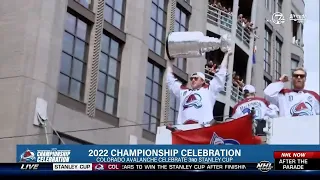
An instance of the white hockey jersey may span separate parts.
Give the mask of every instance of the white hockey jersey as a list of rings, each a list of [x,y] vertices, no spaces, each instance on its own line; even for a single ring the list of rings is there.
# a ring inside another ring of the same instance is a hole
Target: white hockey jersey
[[[280,111],[280,116],[283,117],[302,116],[306,116],[319,115],[319,96],[316,92],[305,90],[298,91],[284,88],[284,83],[280,81],[278,82],[272,83],[268,85],[264,91],[266,98],[269,102],[274,104],[278,106]]]
[[[207,123],[213,120],[213,110],[215,102],[219,92],[223,90],[226,78],[227,68],[221,68],[215,75],[208,86],[208,84],[206,84],[199,89],[192,90],[182,86],[181,82],[174,78],[173,74],[168,73],[167,78],[167,84],[169,89],[180,101],[179,111],[177,119],[177,124],[184,124],[188,121],[193,121],[197,122],[201,124],[203,123]]]
[[[251,98],[247,98],[241,101],[237,104],[235,105],[233,109],[233,113],[232,118],[235,119],[239,118],[246,115],[250,114],[250,113],[253,107],[255,111],[255,113],[254,119],[258,120],[265,119],[267,118],[265,117],[273,118],[278,117],[278,109],[275,105],[271,104],[266,100],[263,98],[257,97],[253,97]]]

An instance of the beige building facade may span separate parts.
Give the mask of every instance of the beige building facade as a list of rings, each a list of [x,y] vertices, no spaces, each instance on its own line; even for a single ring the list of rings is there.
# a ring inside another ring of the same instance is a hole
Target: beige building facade
[[[252,0],[252,20],[259,27],[256,34],[260,37],[255,43],[251,36],[244,46],[243,36],[237,38],[237,17],[233,16],[230,31],[225,30],[218,25],[210,22],[208,1],[194,0],[66,0],[30,0],[26,1],[10,0],[3,0],[0,9],[1,60],[0,65],[0,115],[1,119],[0,134],[0,151],[6,155],[0,158],[2,162],[15,162],[16,144],[153,144],[155,140],[156,127],[167,121],[174,121],[177,113],[176,100],[167,93],[165,82],[166,59],[164,42],[169,31],[200,31],[207,35],[208,31],[217,34],[230,33],[234,39],[233,50],[243,51],[247,56],[246,82],[252,82],[261,94],[265,84],[262,80],[266,77],[270,82],[276,79],[275,57],[277,57],[276,38],[282,41],[280,62],[281,66],[277,73],[288,73],[295,64],[303,62],[302,35],[302,25],[298,23],[298,29],[295,35],[300,42],[293,41],[292,24],[288,22],[277,26],[267,21],[273,12],[273,5],[266,6],[267,2]],[[204,71],[205,57],[191,59],[179,59],[175,62],[174,73],[182,81],[187,82],[188,74],[198,71]],[[45,129],[34,125],[36,116],[37,97],[47,101],[48,135],[49,142],[46,139]],[[218,101],[225,104],[221,114],[228,115],[231,108],[240,98],[232,99],[232,85],[230,77],[224,92],[218,97]],[[282,1],[282,14],[290,13],[303,14],[304,4],[302,0]],[[266,50],[270,55],[267,61],[270,65],[270,70],[263,69],[264,57],[265,26],[270,33],[270,48]],[[238,57],[236,53],[229,60],[229,73],[233,72],[234,59]],[[252,48],[257,45],[256,64],[252,64]],[[243,6],[237,0],[233,0],[233,7]],[[238,8],[233,8],[233,13],[238,15]],[[53,129],[60,135],[61,139],[57,138]]]

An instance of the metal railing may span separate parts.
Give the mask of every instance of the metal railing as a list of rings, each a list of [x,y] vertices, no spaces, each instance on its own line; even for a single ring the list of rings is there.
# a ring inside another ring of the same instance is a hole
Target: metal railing
[[[240,88],[233,85],[232,85],[231,89],[231,93],[230,97],[233,101],[238,102],[244,99],[242,88],[241,90]]]
[[[231,90],[231,94],[230,97],[233,101],[238,102],[244,99],[243,92],[241,89],[242,88],[237,87],[232,84]],[[206,82],[209,83],[212,79],[214,76],[214,74],[212,73],[210,73],[210,69],[205,69],[205,74]],[[220,93],[224,95],[226,95],[227,87],[227,82],[226,80],[224,87],[224,91],[223,89]],[[231,77],[227,77],[227,79],[232,81]]]
[[[212,5],[208,5],[207,20],[209,23],[224,29],[230,32],[231,32],[232,26],[232,14],[228,13],[225,12],[217,8]]]
[[[224,29],[230,32],[231,32],[232,28],[232,19],[234,18],[231,13],[228,13],[221,10],[217,8],[212,5],[208,5],[207,20],[209,23]],[[251,34],[249,30],[245,29],[240,22],[237,23],[237,28],[236,35],[248,48],[250,44],[251,35],[250,37],[250,33]]]
[[[208,83],[209,85],[209,83],[212,79],[214,76],[214,74],[210,73],[209,74],[210,70],[209,69],[205,69],[205,73],[206,83]],[[227,81],[224,86],[224,88],[220,93],[225,95],[226,94],[227,86]]]
[[[237,29],[236,34],[237,38],[238,38],[248,47],[249,47],[251,35],[250,37],[250,31],[244,28],[241,22],[238,22],[237,25]]]

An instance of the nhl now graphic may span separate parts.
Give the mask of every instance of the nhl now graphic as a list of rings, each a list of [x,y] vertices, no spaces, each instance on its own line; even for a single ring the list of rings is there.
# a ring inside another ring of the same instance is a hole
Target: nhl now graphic
[[[18,162],[68,162],[70,161],[70,157],[71,151],[69,150],[59,150],[55,148],[48,150],[39,150],[33,151],[28,149],[21,154],[20,157],[20,161]]]
[[[273,168],[272,163],[271,163],[268,161],[261,161],[257,164],[256,168],[262,172],[267,172],[271,170]]]

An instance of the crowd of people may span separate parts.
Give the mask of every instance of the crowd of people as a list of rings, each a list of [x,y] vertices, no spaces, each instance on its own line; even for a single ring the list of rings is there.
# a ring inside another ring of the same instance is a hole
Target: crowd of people
[[[231,28],[232,24],[232,15],[233,11],[231,7],[226,7],[222,5],[222,3],[217,0],[209,0],[209,4],[218,10],[222,11],[224,13],[221,13],[221,25]],[[238,23],[244,28],[245,32],[246,32],[250,35],[251,33],[256,34],[256,29],[259,27],[254,26],[254,24],[255,23],[251,22],[249,17],[244,17],[243,14],[239,14],[238,17]],[[213,20],[216,22],[218,21],[218,18],[216,14],[211,14]],[[215,10],[214,10],[214,11],[218,12]]]
[[[238,23],[241,24],[241,25],[245,30],[246,31],[249,33],[254,33],[255,35],[255,30],[259,27],[255,27],[253,23],[253,22],[250,21],[249,18],[244,17],[243,14],[239,14],[238,19]]]
[[[219,68],[219,66],[214,61],[210,60],[209,60],[207,64],[205,66],[205,74],[207,81],[210,81],[218,70]],[[242,91],[242,89],[245,85],[244,80],[235,72],[233,72],[232,77],[232,82],[233,86],[237,88],[241,91]]]
[[[235,72],[233,72],[232,77],[232,82],[234,87],[239,88],[239,90],[243,90],[242,89],[245,85],[242,78],[240,78],[240,76]]]
[[[230,7],[225,7],[221,4],[222,3],[216,0],[210,0],[209,3],[209,4],[218,9],[225,12],[226,13],[230,14],[231,16],[232,14],[232,8]]]
[[[221,13],[221,24],[229,28],[233,27],[232,26],[232,12],[233,12],[231,7],[226,7],[221,4],[222,3],[217,0],[210,0],[209,3],[210,5],[219,10],[225,13]],[[213,20],[218,21],[218,18],[216,14],[211,14],[216,18]]]

